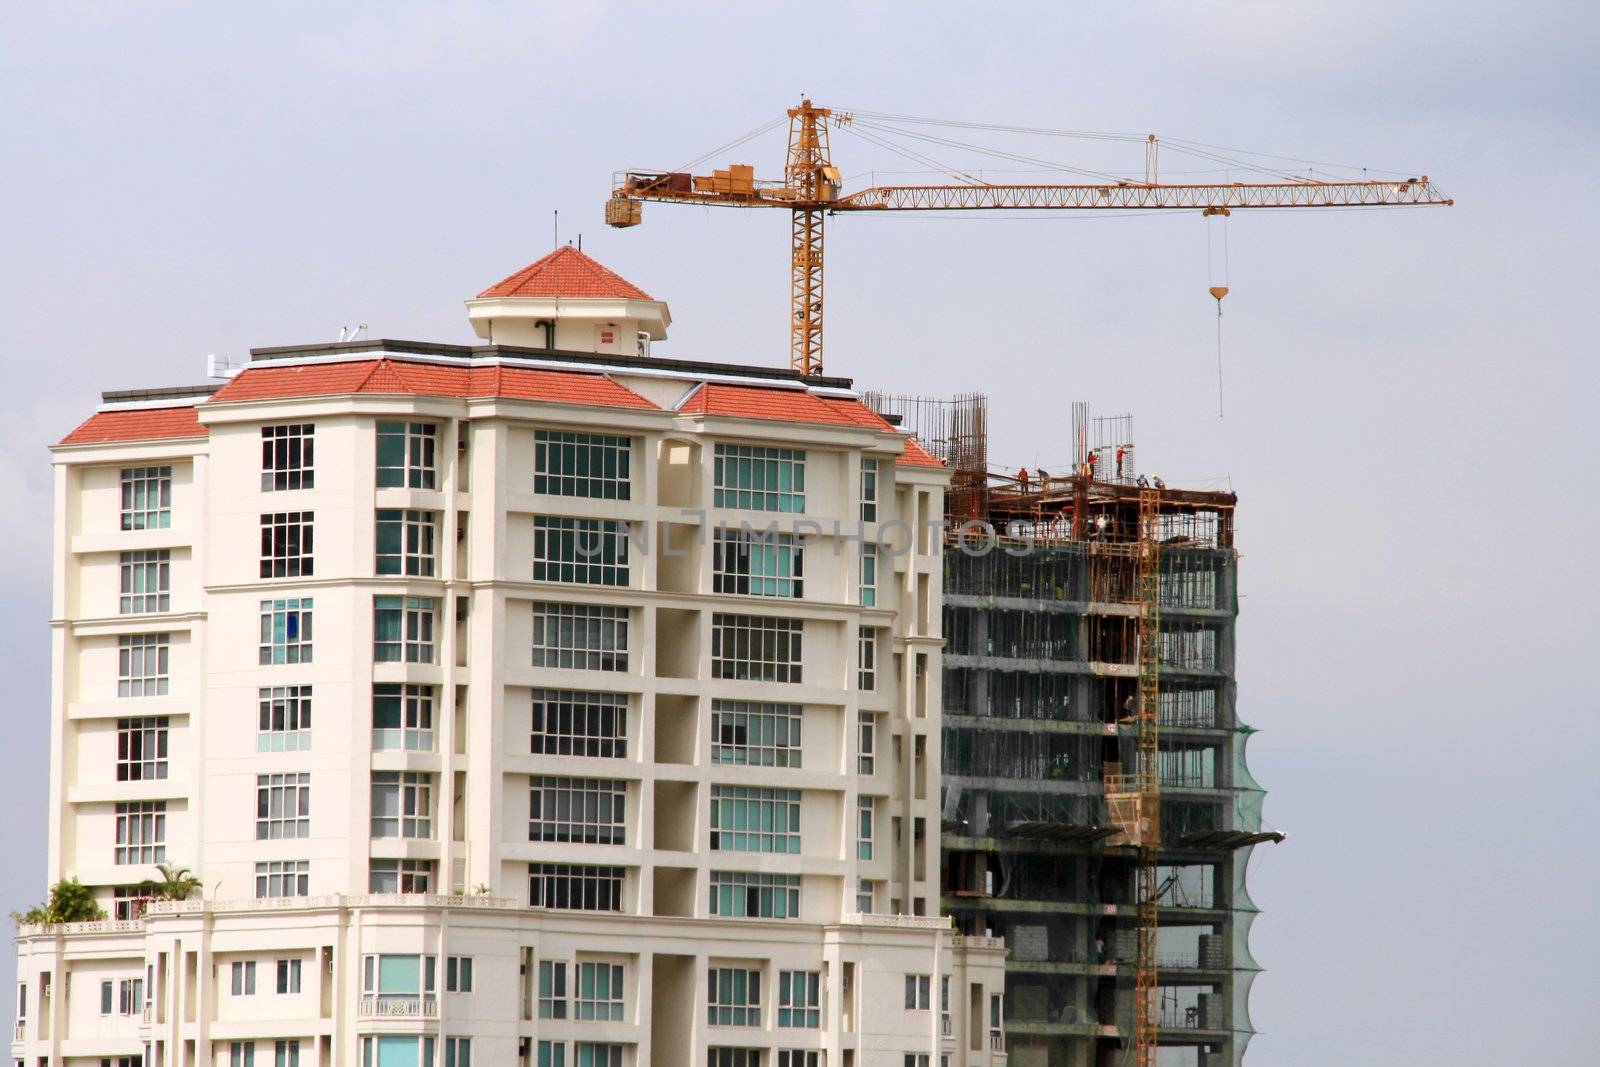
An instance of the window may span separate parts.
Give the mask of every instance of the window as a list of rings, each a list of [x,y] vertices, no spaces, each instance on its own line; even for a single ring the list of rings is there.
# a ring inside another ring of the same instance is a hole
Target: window
[[[529,906],[569,910],[620,911],[623,873],[622,867],[542,863],[530,863],[529,868]]]
[[[377,425],[376,450],[376,486],[381,487],[432,489],[436,488],[436,453],[437,427],[429,423],[379,421]]]
[[[169,719],[165,717],[117,719],[117,746],[116,779],[120,781],[137,781],[168,778],[168,741]]]
[[[875,458],[863,457],[860,466],[860,518],[862,522],[875,522],[878,518],[878,488],[879,460]]]
[[[435,637],[438,601],[432,598],[401,596],[379,596],[374,598],[374,660],[378,662],[400,662],[430,664],[435,662]]]
[[[576,1020],[621,1021],[624,1013],[624,973],[622,964],[585,961],[577,963],[577,983],[574,1009]]]
[[[237,1042],[229,1042],[229,1067],[254,1067],[255,1043]]]
[[[563,1019],[567,1017],[567,992],[566,988],[567,964],[563,961],[541,960],[538,965],[538,1018]]]
[[[566,1067],[566,1047],[565,1042],[542,1040],[537,1043],[537,1054],[536,1067]]]
[[[858,714],[858,774],[871,775],[875,773],[875,752],[876,716],[871,712],[861,710]]]
[[[261,537],[260,578],[312,576],[313,572],[313,542],[314,512],[265,513],[260,516]]]
[[[434,1067],[435,1061],[436,1039],[431,1036],[421,1036],[387,1034],[378,1036],[362,1036],[361,1041],[361,1067],[390,1067],[397,1064],[406,1067]]]
[[[231,994],[235,996],[248,995],[254,995],[256,991],[256,961],[236,961],[231,964]]]
[[[362,995],[374,999],[381,1015],[384,1008],[391,1005],[402,1007],[414,1013],[421,1005],[419,998],[433,998],[436,991],[437,957],[432,955],[402,954],[363,955],[362,962]]]
[[[144,980],[140,978],[123,979],[118,982],[118,1014],[125,1016],[137,1015],[142,1012],[144,1001]]]
[[[533,576],[534,581],[562,582],[611,586],[626,586],[629,580],[628,557],[628,524],[620,521],[548,516],[535,516],[533,520],[534,543]]]
[[[872,914],[874,907],[874,902],[877,886],[875,881],[862,879],[858,881],[857,899],[856,904],[858,912],[862,914]]]
[[[719,764],[799,768],[801,764],[801,705],[714,699],[712,703],[712,763]]]
[[[858,633],[858,690],[867,692],[876,690],[877,630],[870,628],[861,628]]]
[[[435,687],[426,685],[381,683],[373,685],[373,749],[433,752],[435,745],[434,723],[435,701]]]
[[[299,994],[302,988],[302,960],[296,958],[292,959],[277,959],[275,965],[276,978],[275,985],[275,992],[280,995]]]
[[[876,545],[863,545],[861,550],[860,569],[860,604],[871,607],[876,605],[876,601],[879,553]]]
[[[383,575],[432,576],[435,572],[435,517],[433,512],[408,509],[378,509],[376,513],[376,549],[375,574]]]
[[[713,556],[713,590],[717,593],[797,598],[803,596],[803,547],[792,534],[718,528],[714,533]]]
[[[762,1050],[754,1048],[709,1047],[707,1051],[707,1067],[762,1067]]]
[[[445,991],[455,993],[471,993],[473,989],[473,958],[469,956],[448,956],[446,960],[446,972]]]
[[[255,863],[255,896],[260,899],[295,897],[304,897],[308,895],[309,861],[302,860],[259,862]]]
[[[802,644],[803,624],[802,620],[719,613],[714,613],[712,629],[712,674],[714,678],[773,682],[800,683],[802,679]]]
[[[466,1037],[445,1037],[444,1042],[444,1067],[471,1067],[471,1039]]]
[[[375,838],[395,838],[427,839],[432,837],[432,774],[427,772],[373,771],[371,781],[371,835]]]
[[[873,859],[873,849],[875,798],[867,795],[858,795],[858,860],[869,860]]]
[[[119,559],[120,581],[119,613],[124,614],[163,612],[170,609],[170,550],[160,550],[121,552]]]
[[[264,687],[258,689],[258,721],[257,748],[258,752],[298,751],[309,750],[311,742],[312,687],[308,685]]]
[[[928,1054],[923,1054],[905,1053],[903,1063],[904,1067],[929,1067],[930,1058]]]
[[[622,1067],[623,1045],[611,1043],[575,1042],[575,1067]]]
[[[819,1067],[820,1059],[820,1053],[814,1050],[778,1050],[777,1055],[777,1067]]]
[[[800,790],[717,785],[712,785],[710,818],[711,834],[710,843],[712,850],[799,854],[800,850]]]
[[[711,871],[709,914],[732,917],[773,918],[797,918],[800,880],[799,875],[782,875],[747,872]]]
[[[279,1039],[274,1042],[274,1050],[275,1054],[274,1067],[299,1067],[300,1040],[296,1039]]]
[[[930,989],[931,979],[929,975],[907,974],[905,978],[905,1010],[930,1010]]]
[[[535,689],[532,695],[532,717],[531,750],[533,754],[621,758],[626,756],[628,697],[624,694],[600,692]]]
[[[151,897],[148,889],[141,886],[115,886],[112,891],[113,899],[112,917],[116,920],[126,921],[139,918],[143,915]]]
[[[777,1023],[778,1027],[803,1028],[816,1028],[820,1026],[820,973],[812,971],[778,971],[778,1010]]]
[[[114,855],[114,863],[141,865],[165,862],[166,801],[148,802],[118,802],[115,806],[115,823],[116,841]]]
[[[259,841],[309,837],[309,812],[310,806],[309,773],[285,773],[257,775],[256,837]]]
[[[261,488],[262,492],[307,489],[314,488],[314,426],[310,424],[275,425],[261,428],[262,450]]]
[[[622,607],[534,602],[533,607],[533,666],[540,667],[613,671],[627,671],[628,609]]]
[[[540,494],[618,500],[630,500],[630,439],[624,436],[535,430],[534,492]]]
[[[299,664],[312,662],[312,618],[313,600],[309,598],[290,598],[260,601],[259,665]]]
[[[992,1048],[1000,1047],[1002,1023],[1002,994],[991,994],[989,998],[989,1024]]]
[[[430,892],[434,881],[434,861],[409,859],[374,859],[369,862],[369,892],[375,894],[426,894]]]
[[[168,466],[154,467],[124,468],[120,470],[121,493],[121,506],[120,525],[122,530],[167,529],[171,524],[172,469]]]
[[[714,452],[714,507],[798,513],[805,511],[805,453],[798,450],[718,443]]]
[[[615,844],[625,844],[626,783],[622,780],[536,776],[532,776],[530,783],[530,807],[529,840]]]
[[[118,638],[118,697],[132,697],[166,695],[169,691],[169,665],[170,635],[165,633],[124,635]]]
[[[756,969],[709,967],[708,972],[708,1024],[715,1026],[761,1026],[761,972]]]
[[[115,991],[113,980],[103,980],[100,986],[100,1001],[99,1014],[106,1016],[112,1015],[114,1009]]]

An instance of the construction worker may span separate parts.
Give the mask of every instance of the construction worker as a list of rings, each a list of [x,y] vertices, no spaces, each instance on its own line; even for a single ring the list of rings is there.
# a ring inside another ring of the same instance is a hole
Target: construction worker
[[[1090,481],[1094,480],[1097,461],[1099,459],[1096,450],[1089,451],[1085,462],[1086,475]]]
[[[1041,493],[1048,493],[1049,490],[1050,476],[1048,472],[1042,468],[1037,468],[1037,474]]]
[[[1158,476],[1152,476],[1154,487],[1159,490],[1164,490],[1166,486],[1163,480]]]
[[[1123,477],[1124,462],[1126,453],[1126,449],[1122,446],[1118,446],[1115,453],[1115,463],[1116,477],[1119,481]]]
[[[1025,466],[1019,468],[1016,478],[1019,488],[1022,492],[1026,492],[1029,487],[1029,472]]]

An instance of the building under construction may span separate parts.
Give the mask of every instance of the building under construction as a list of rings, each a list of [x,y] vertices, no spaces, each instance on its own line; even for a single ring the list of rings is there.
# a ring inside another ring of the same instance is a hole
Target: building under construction
[[[1246,1002],[1257,967],[1247,948],[1255,910],[1244,883],[1251,849],[1283,835],[1261,829],[1262,791],[1245,766],[1250,728],[1237,717],[1234,660],[1236,607],[1235,495],[1168,487],[1137,473],[1129,418],[1089,419],[1085,404],[1075,407],[1073,469],[997,476],[988,466],[985,397],[971,394],[953,401],[877,396],[868,402],[899,421],[953,468],[944,558],[942,796],[943,905],[963,933],[1003,937],[1008,947],[1004,1030],[1010,1067],[1103,1067],[1126,1063],[1236,1065],[1253,1032]]]

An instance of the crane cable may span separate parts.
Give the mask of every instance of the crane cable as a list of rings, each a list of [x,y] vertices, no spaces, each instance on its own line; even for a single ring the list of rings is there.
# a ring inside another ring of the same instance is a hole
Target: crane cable
[[[787,116],[780,116],[730,141],[711,150],[699,157],[677,167],[678,171],[688,171],[714,157],[729,151],[784,124],[787,120]]]
[[[1212,284],[1208,291],[1216,301],[1217,311],[1216,340],[1219,419],[1224,417],[1224,395],[1222,329],[1222,300],[1229,292],[1229,278],[1230,272],[1227,221],[1227,215],[1207,217],[1207,254],[1209,279],[1215,284],[1216,276],[1212,243],[1212,217],[1218,218],[1222,234],[1223,268],[1221,285]]]

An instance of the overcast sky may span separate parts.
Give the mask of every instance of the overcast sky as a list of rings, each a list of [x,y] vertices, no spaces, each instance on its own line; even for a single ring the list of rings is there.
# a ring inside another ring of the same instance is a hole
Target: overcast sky
[[[827,369],[871,386],[938,395],[979,388],[989,394],[996,462],[1066,467],[1070,402],[1134,416],[1142,464],[1173,484],[1230,485],[1241,495],[1240,715],[1261,729],[1249,756],[1285,844],[1258,850],[1251,891],[1264,913],[1255,927],[1254,1064],[1575,1064],[1595,1062],[1600,862],[1592,845],[1600,738],[1589,661],[1595,641],[1595,343],[1596,7],[1586,3],[880,4],[806,4],[804,13],[690,15],[679,8],[493,3],[8,3],[0,5],[0,337],[9,415],[0,425],[5,607],[0,632],[10,704],[0,772],[9,805],[0,904],[19,907],[43,896],[47,749],[49,470],[46,448],[91,411],[101,389],[198,382],[206,353],[334,339],[341,324],[368,322],[372,336],[469,342],[461,300],[550,249],[552,210],[593,255],[670,304],[676,321],[657,354],[777,364],[787,361],[787,220],[783,214],[646,205],[641,228],[608,232],[600,211],[614,169],[676,166],[777,116],[803,92],[836,107],[1056,129],[1133,132],[1433,177],[1458,203],[1451,209],[1238,215],[1227,223],[1226,418],[1218,420],[1212,268],[1222,227],[1198,217],[841,217],[828,222]],[[1022,137],[1021,153],[1130,173],[1144,164],[1138,143]],[[833,152],[851,183],[917,166],[843,130]],[[723,159],[780,176],[782,136],[767,136]],[[1163,153],[1170,175],[1217,165]]]

